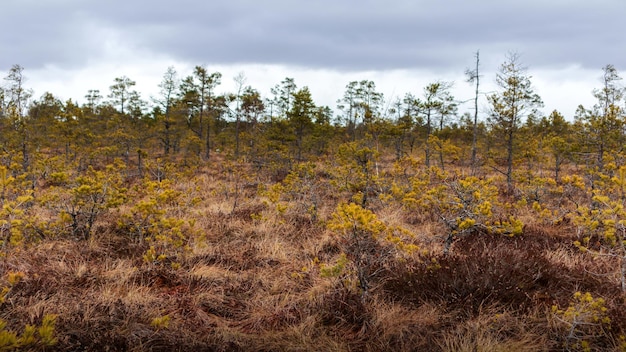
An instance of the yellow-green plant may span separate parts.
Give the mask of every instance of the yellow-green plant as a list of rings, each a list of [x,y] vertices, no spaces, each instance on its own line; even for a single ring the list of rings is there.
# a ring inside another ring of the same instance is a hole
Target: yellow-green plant
[[[173,182],[169,180],[155,181],[144,179],[142,183],[133,189],[136,203],[121,216],[118,225],[122,231],[127,231],[139,242],[147,241],[150,246],[143,257],[146,263],[162,263],[177,256],[183,255],[191,250],[189,244],[195,233],[193,220],[187,220],[182,216],[200,200],[196,197],[190,196],[188,200],[181,191],[174,188]],[[173,261],[172,265],[178,268],[177,262]]]
[[[595,298],[588,292],[584,293],[576,292],[567,308],[562,309],[557,306],[552,306],[552,313],[557,322],[557,326],[565,333],[565,348],[568,350],[573,350],[592,351],[591,344],[592,340],[605,334],[611,321],[607,314],[607,309],[603,298]]]
[[[152,227],[158,220],[166,214],[167,207],[177,204],[181,193],[172,188],[172,182],[168,180],[158,181],[152,181],[148,179],[144,179],[142,183],[135,188],[135,195],[136,203],[132,206],[128,212],[122,215],[119,225],[130,233],[141,242],[148,236],[154,233]]]
[[[21,335],[11,330],[7,329],[7,324],[5,320],[0,319],[0,351],[29,350],[42,350],[54,346],[58,341],[54,335],[56,319],[55,315],[45,314],[40,326],[26,325]]]
[[[71,169],[78,166],[74,163],[69,161],[61,155],[56,155],[49,157],[41,156],[36,160],[35,169],[37,174],[46,184],[50,185],[59,186],[65,184],[70,181],[69,176]]]
[[[370,210],[366,209],[355,203],[340,203],[327,224],[329,229],[340,235],[340,243],[347,259],[355,266],[359,289],[365,294],[370,286],[370,281],[386,258],[385,246],[377,245],[381,242],[393,245],[399,250],[405,253],[412,253],[419,249],[416,245],[409,243],[404,239],[413,236],[410,232],[401,228],[388,226],[383,222]],[[346,266],[346,261],[340,258],[335,266],[323,267],[322,275],[339,274]]]
[[[163,315],[165,316],[160,316],[156,317],[151,320],[150,325],[157,330],[167,329],[171,320],[170,316],[168,315]]]
[[[311,163],[302,163],[295,166],[282,182],[277,183],[265,189],[261,189],[259,193],[267,198],[268,202],[273,205],[278,212],[283,214],[289,209],[298,214],[308,214],[313,222],[317,220],[320,197],[319,193],[322,186],[320,182],[316,179],[315,168],[315,164]]]
[[[461,154],[461,149],[455,145],[448,139],[442,139],[432,134],[428,139],[428,145],[432,146],[432,150],[436,153],[439,161],[439,165],[442,170],[446,169],[445,168],[445,158],[449,158],[453,161],[459,161],[459,154]]]
[[[333,265],[328,265],[324,263],[320,264],[320,275],[323,277],[334,277],[338,276],[343,273],[349,261],[345,253],[342,253]]]
[[[176,173],[177,168],[175,164],[164,159],[160,158],[150,159],[146,160],[144,164],[144,168],[146,175],[152,179],[157,181],[161,181],[172,178]]]
[[[21,281],[24,275],[24,273],[20,272],[8,272],[6,275],[5,281],[8,283],[1,288],[0,293],[0,304],[4,303],[6,300],[7,295],[9,294],[14,286]]]
[[[9,248],[12,247],[18,246],[24,242],[25,234],[31,223],[26,210],[26,204],[32,201],[33,197],[28,194],[17,197],[15,200],[6,200],[1,204],[3,208],[0,208],[0,244],[5,251]]]
[[[622,291],[626,293],[626,211],[625,207],[626,193],[626,166],[621,166],[612,178],[603,177],[596,183],[596,187],[603,186],[593,190],[592,206],[579,205],[573,215],[573,221],[577,228],[579,240],[574,243],[581,251],[590,253],[597,256],[606,256],[616,258],[619,262],[619,273]]]
[[[43,232],[39,225],[41,225],[34,215],[33,206],[34,202],[33,191],[29,185],[26,174],[18,174],[12,177],[10,169],[4,166],[0,166],[0,246],[5,252],[10,248],[18,246],[25,242],[41,235]]]
[[[521,193],[521,197],[525,198],[526,201],[531,204],[536,201],[537,202],[544,203],[545,199],[553,193],[556,186],[556,182],[554,179],[547,177],[539,177],[530,172],[524,172],[516,175],[516,190]]]
[[[94,225],[100,216],[110,209],[120,206],[126,199],[126,188],[124,188],[121,172],[124,168],[121,162],[108,166],[103,170],[96,170],[90,166],[83,174],[75,176],[66,186],[52,186],[46,196],[39,201],[44,205],[58,212],[62,224],[70,235],[87,239],[92,235]]]
[[[417,174],[413,179],[413,189],[406,193],[403,202],[410,209],[414,211],[424,211],[432,213],[448,229],[445,241],[444,253],[447,253],[454,240],[460,236],[477,231],[481,231],[511,236],[521,234],[523,229],[523,223],[511,214],[505,214],[506,208],[498,199],[498,189],[489,179],[480,179],[473,176],[449,180],[447,174],[434,170],[430,172]]]
[[[551,178],[538,177],[529,172],[524,175],[517,178],[516,189],[521,193],[520,200],[514,205],[520,208],[529,204],[533,212],[537,215],[538,219],[547,224],[555,224],[563,220],[570,211],[568,198],[573,195],[574,188],[577,187],[578,178],[567,176],[563,178],[562,182],[558,183]]]
[[[146,263],[164,263],[168,259],[173,268],[177,270],[180,266],[180,262],[171,259],[184,255],[192,250],[189,244],[194,233],[194,222],[170,217],[158,218],[154,223],[152,223],[150,230],[153,235],[147,238],[147,242],[151,245],[144,255],[143,258]]]
[[[7,322],[0,318],[0,351],[4,351],[22,349],[43,348],[52,346],[56,344],[57,340],[54,335],[56,315],[45,314],[43,318],[41,326],[26,325],[21,335],[11,330],[7,329]],[[24,278],[24,272],[7,272],[3,280],[4,282],[0,291],[0,305],[4,304],[11,290]]]
[[[349,192],[350,196],[357,196],[353,200],[359,202],[362,206],[366,206],[370,200],[370,195],[380,193],[380,179],[377,164],[377,160],[379,156],[379,152],[370,145],[372,141],[362,140],[363,141],[350,142],[340,145],[336,154],[336,165],[331,170],[333,178],[331,184],[340,191],[345,191]]]

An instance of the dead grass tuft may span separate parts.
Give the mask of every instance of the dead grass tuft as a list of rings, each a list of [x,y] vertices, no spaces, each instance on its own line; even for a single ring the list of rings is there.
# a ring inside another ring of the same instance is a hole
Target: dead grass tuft
[[[461,324],[449,331],[445,331],[437,344],[441,351],[459,352],[470,351],[492,352],[517,351],[548,351],[554,348],[546,338],[538,333],[538,329],[528,325],[527,321],[517,318],[506,311],[502,312],[496,308],[488,308],[476,317]]]

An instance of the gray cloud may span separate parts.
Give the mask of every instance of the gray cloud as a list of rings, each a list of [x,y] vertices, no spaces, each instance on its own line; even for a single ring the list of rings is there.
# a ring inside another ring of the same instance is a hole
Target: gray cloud
[[[32,69],[49,64],[65,67],[82,66],[104,55],[102,44],[113,32],[122,45],[137,49],[143,53],[165,55],[194,64],[206,63],[225,64],[250,63],[285,64],[316,68],[327,68],[345,71],[426,68],[437,70],[462,70],[472,59],[472,53],[480,48],[484,59],[499,62],[507,51],[520,51],[531,67],[556,67],[571,64],[597,69],[610,62],[620,68],[626,66],[626,58],[620,25],[626,12],[626,3],[622,0],[578,1],[529,1],[514,3],[492,0],[470,1],[457,0],[441,1],[416,0],[374,1],[328,1],[275,0],[269,1],[176,1],[154,0],[129,1],[51,0],[45,1],[9,0],[3,7],[2,18],[5,30],[0,33],[0,68],[5,69],[15,62]]]

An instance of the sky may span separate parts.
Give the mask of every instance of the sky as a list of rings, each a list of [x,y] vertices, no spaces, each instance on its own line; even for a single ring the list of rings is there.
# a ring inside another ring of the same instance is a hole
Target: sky
[[[475,65],[475,52],[480,51],[481,91],[486,94],[497,90],[494,75],[509,53],[518,53],[538,94],[543,98],[545,115],[556,109],[571,119],[579,103],[589,107],[595,103],[592,90],[601,86],[602,67],[610,63],[620,71],[626,68],[626,40],[621,23],[626,15],[626,0],[527,0],[523,1],[491,0],[269,0],[262,1],[220,0],[1,0],[0,13],[0,72],[4,77],[15,63],[24,67],[26,86],[33,89],[35,99],[49,91],[63,100],[70,99],[84,104],[87,90],[97,89],[106,97],[115,77],[126,76],[137,82],[136,88],[146,100],[158,95],[158,85],[168,67],[173,66],[181,77],[190,75],[195,65],[204,65],[209,72],[222,72],[222,82],[217,92],[235,91],[234,77],[243,72],[247,83],[269,98],[271,88],[287,77],[293,78],[298,87],[308,86],[316,103],[335,108],[349,81],[372,80],[389,104],[409,92],[419,97],[427,84],[439,81],[455,82],[451,93],[461,102],[473,99],[473,88],[465,79],[464,72]],[[461,103],[459,112],[472,111],[472,103]],[[486,99],[481,98],[481,116],[487,113]]]

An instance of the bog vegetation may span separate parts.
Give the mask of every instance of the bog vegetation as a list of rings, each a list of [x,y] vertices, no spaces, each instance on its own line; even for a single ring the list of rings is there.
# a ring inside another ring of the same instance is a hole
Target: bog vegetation
[[[264,98],[238,75],[236,93],[216,94],[223,77],[200,66],[182,80],[171,67],[164,75],[159,96],[143,100],[128,77],[116,78],[106,98],[98,91],[88,91],[85,104],[60,100],[49,92],[36,99],[28,87],[23,68],[16,65],[5,75],[0,97],[0,349],[64,350],[307,351],[391,351],[626,350],[626,111],[621,76],[611,64],[603,68],[594,106],[580,106],[575,116],[564,117],[557,111],[546,114],[529,76],[516,55],[510,55],[497,73],[498,92],[480,94],[478,63],[467,75],[476,87],[475,110],[461,116],[449,82],[435,82],[396,101],[386,102],[371,81],[349,82],[336,110],[316,105],[309,90],[286,77]]]

